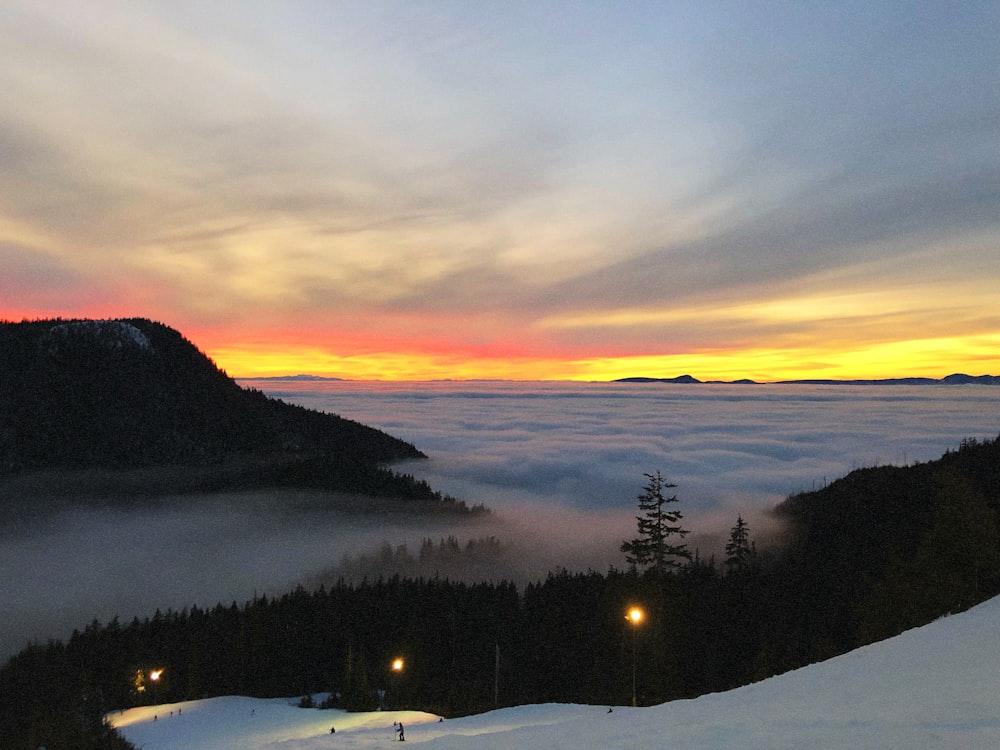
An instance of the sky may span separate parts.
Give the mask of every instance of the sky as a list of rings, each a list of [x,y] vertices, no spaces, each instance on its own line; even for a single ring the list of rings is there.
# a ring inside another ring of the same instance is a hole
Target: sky
[[[600,380],[637,375],[761,380],[1000,373],[1000,5],[994,2],[559,2],[149,2],[0,0],[0,320],[64,317],[148,317],[178,328],[234,377],[313,373],[355,379],[487,378]]]
[[[596,747],[638,750],[678,746],[691,750],[767,750],[816,747],[832,750],[853,750],[860,747],[887,750],[977,750],[998,745],[1000,734],[997,718],[1000,665],[1000,600],[993,599],[972,609],[841,656],[734,690],[642,708],[590,706],[555,704],[516,707],[438,722],[435,716],[414,712],[354,713],[296,708],[298,698],[265,700],[232,696],[165,706],[136,708],[109,715],[109,719],[135,746],[190,750],[238,747],[248,750],[313,750],[333,747],[357,750],[381,747],[394,739],[392,722],[403,721],[407,740],[433,750],[519,750],[543,747],[561,750]]]

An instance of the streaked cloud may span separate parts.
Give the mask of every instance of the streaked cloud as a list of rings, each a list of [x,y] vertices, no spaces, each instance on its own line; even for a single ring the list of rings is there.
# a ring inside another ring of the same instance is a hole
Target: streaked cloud
[[[660,375],[730,366],[738,378],[763,351],[776,352],[763,378],[787,377],[783,362],[806,361],[825,348],[838,376],[889,376],[911,365],[898,354],[910,351],[928,376],[958,369],[1000,369],[970,342],[996,335],[997,281],[1000,61],[995,42],[1000,12],[988,3],[904,8],[881,2],[829,6],[630,3],[619,8],[592,3],[529,5],[373,2],[221,5],[140,3],[69,7],[59,2],[6,1],[0,33],[0,228],[7,282],[0,316],[146,315],[180,327],[234,373],[254,375],[268,345],[268,372],[291,371],[307,354],[293,343],[306,330],[317,358],[310,372],[368,378],[388,361],[387,377],[423,378],[457,367],[461,377],[592,377],[574,362],[608,363],[607,376],[641,357]],[[946,326],[953,346],[919,343],[942,338]]]

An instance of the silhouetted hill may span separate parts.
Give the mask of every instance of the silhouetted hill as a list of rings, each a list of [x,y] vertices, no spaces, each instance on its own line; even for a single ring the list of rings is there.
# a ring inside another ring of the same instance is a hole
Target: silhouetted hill
[[[942,615],[963,610],[1000,592],[1000,438],[985,442],[969,439],[937,460],[905,466],[878,466],[856,470],[819,490],[790,497],[776,509],[778,516],[789,522],[789,545],[785,551],[783,585],[787,604],[800,612],[777,629],[794,626],[795,632],[783,632],[782,643],[807,645],[812,652],[791,662],[804,663],[922,625]]]
[[[780,385],[957,385],[1000,385],[1000,376],[987,375],[975,376],[957,373],[942,378],[914,377],[875,379],[857,379],[849,380],[827,379],[807,379],[776,381],[771,384]],[[617,379],[611,382],[632,383],[668,383],[691,384],[741,384],[760,385],[765,383],[745,378],[731,381],[702,381],[688,374],[670,378],[636,376]]]
[[[424,457],[413,445],[353,421],[291,405],[254,390],[242,388],[176,330],[146,319],[114,320],[48,320],[0,324],[0,476],[42,469],[128,469],[172,465],[200,467],[199,481],[210,486],[276,484],[359,491],[369,494],[393,494],[394,474],[378,466],[396,460]],[[422,486],[416,494],[440,500],[425,484],[404,477],[406,483]]]
[[[650,382],[667,383],[696,384],[703,382],[690,375],[682,375],[671,378],[662,378],[638,376],[618,379],[612,382],[652,383]]]
[[[834,379],[812,379],[781,381],[777,384],[832,385],[972,385],[1000,385],[1000,376],[987,375],[975,376],[958,373],[941,378],[914,377],[875,379],[838,380]]]

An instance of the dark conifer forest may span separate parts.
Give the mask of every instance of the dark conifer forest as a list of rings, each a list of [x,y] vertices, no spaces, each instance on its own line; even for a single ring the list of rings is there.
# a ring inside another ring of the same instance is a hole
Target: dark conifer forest
[[[354,421],[288,404],[255,390],[242,388],[175,329],[144,319],[115,320],[48,320],[0,324],[0,482],[17,480],[31,473],[33,484],[51,493],[65,485],[130,502],[143,495],[269,487],[293,487],[435,502],[452,500],[432,490],[426,483],[384,467],[388,462],[425,457],[411,444]],[[8,491],[5,500],[19,493]]]
[[[68,641],[31,645],[0,669],[0,722],[6,747],[109,747],[115,740],[101,733],[100,716],[107,710],[154,701],[148,673],[162,668],[155,701],[166,702],[219,695],[286,696],[331,692],[330,705],[353,710],[374,710],[381,688],[386,706],[418,708],[453,716],[506,705],[553,701],[610,704],[628,704],[634,663],[638,704],[650,704],[732,688],[830,657],[964,609],[1000,592],[1000,441],[968,441],[936,461],[905,467],[877,467],[858,470],[818,491],[789,497],[776,511],[787,523],[783,545],[759,551],[744,520],[735,518],[725,561],[703,560],[697,554],[680,567],[578,572],[558,571],[521,589],[503,580],[470,584],[435,578],[389,578],[189,609],[156,613],[130,622],[92,623],[76,631]],[[630,606],[642,606],[646,616],[637,627],[625,618]],[[389,663],[403,657],[406,669],[395,674]],[[80,739],[81,726],[89,727],[89,740]]]

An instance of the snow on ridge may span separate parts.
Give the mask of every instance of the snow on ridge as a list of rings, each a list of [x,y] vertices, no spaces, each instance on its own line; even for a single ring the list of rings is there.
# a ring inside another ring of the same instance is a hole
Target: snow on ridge
[[[293,748],[319,740],[326,743],[320,747],[329,747],[328,739],[341,740],[348,736],[354,742],[348,747],[372,747],[396,739],[395,722],[402,722],[407,730],[418,725],[438,722],[440,717],[424,712],[407,710],[359,713],[350,713],[340,710],[303,709],[298,707],[299,698],[258,699],[240,696],[223,696],[208,699],[135,708],[108,713],[107,720],[135,745],[160,748],[164,750],[216,750],[220,748],[239,748],[243,750],[261,750],[274,747]]]
[[[51,327],[46,338],[50,344],[50,349],[60,337],[64,339],[70,336],[88,336],[108,348],[117,349],[131,347],[146,351],[152,351],[153,347],[151,342],[145,333],[132,324],[121,320],[82,320],[58,324]]]
[[[133,744],[161,750],[215,750],[219,748],[302,750],[381,747],[393,740],[392,721],[404,721],[407,740],[434,750],[579,750],[583,748],[648,750],[677,747],[686,750],[765,750],[813,748],[844,750],[873,747],[882,750],[976,750],[1000,746],[1000,596],[967,611],[825,661],[734,690],[642,708],[551,704],[506,708],[478,715],[442,721],[431,715],[414,712],[356,714],[295,708],[296,699],[225,698],[115,712],[108,717]]]

